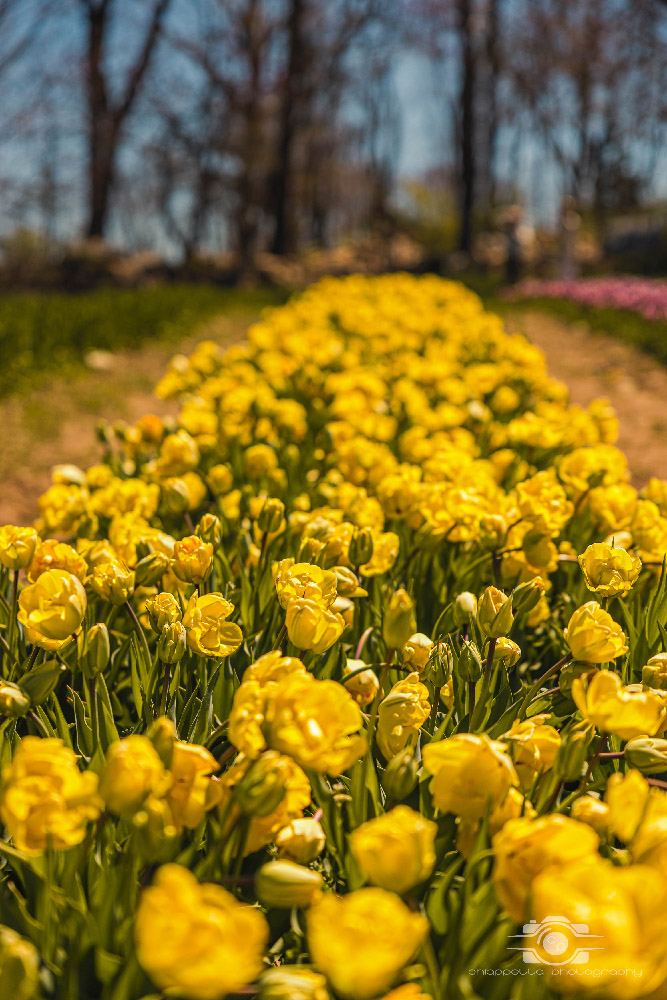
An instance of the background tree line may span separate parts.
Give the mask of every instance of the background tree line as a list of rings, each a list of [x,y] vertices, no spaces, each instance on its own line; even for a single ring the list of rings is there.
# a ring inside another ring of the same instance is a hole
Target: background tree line
[[[562,197],[569,194],[602,232],[613,213],[637,209],[667,191],[664,178],[667,113],[667,4],[657,0],[353,0],[0,0],[0,225],[5,236],[20,227],[41,231],[51,242],[99,236],[133,248],[166,248],[187,261],[203,249],[233,251],[239,275],[251,275],[259,251],[285,256],[308,246],[332,246],[345,238],[369,231],[385,236],[403,222],[427,217],[429,199],[449,208],[451,249],[469,253],[476,233],[497,221],[498,210],[515,201],[527,203],[542,217],[554,216]],[[410,151],[409,117],[428,123],[418,154]]]

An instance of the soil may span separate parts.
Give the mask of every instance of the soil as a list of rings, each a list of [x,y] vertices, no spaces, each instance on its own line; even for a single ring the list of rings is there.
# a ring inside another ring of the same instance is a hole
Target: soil
[[[133,422],[150,412],[163,416],[177,413],[178,403],[156,399],[152,390],[164,372],[170,358],[177,352],[189,353],[200,340],[212,339],[224,344],[242,341],[245,330],[255,316],[219,317],[203,325],[181,343],[151,343],[136,350],[119,352],[104,357],[104,371],[92,371],[84,368],[67,377],[43,377],[29,394],[0,401],[0,523],[30,524],[37,515],[37,498],[51,484],[51,467],[63,463],[74,464],[84,468],[100,460],[101,451],[95,432],[100,421],[120,421]]]
[[[549,374],[568,385],[572,401],[585,406],[594,399],[603,397],[611,401],[621,423],[618,445],[628,457],[634,485],[642,486],[653,476],[667,479],[667,368],[648,355],[606,334],[594,332],[583,324],[566,325],[557,318],[538,312],[518,312],[510,315],[507,321],[510,328],[523,334],[545,352]]]
[[[85,468],[99,460],[101,451],[94,432],[100,420],[131,422],[150,412],[163,416],[177,412],[175,402],[158,400],[151,393],[175,350],[174,344],[155,343],[134,351],[119,352],[109,357],[105,371],[83,370],[69,377],[45,377],[29,395],[0,401],[0,523],[28,524],[37,516],[36,498],[49,486],[52,466],[68,462]],[[559,319],[537,312],[518,312],[509,316],[509,328],[522,333],[544,351],[550,373],[567,384],[573,401],[584,406],[597,397],[608,398],[618,413],[621,429],[618,444],[628,456],[635,484],[642,485],[652,476],[667,477],[667,369],[643,353],[604,334],[592,332],[587,327],[563,324]],[[254,316],[229,318],[220,317],[198,329],[175,349],[188,353],[200,339],[209,338],[224,343],[238,342]]]

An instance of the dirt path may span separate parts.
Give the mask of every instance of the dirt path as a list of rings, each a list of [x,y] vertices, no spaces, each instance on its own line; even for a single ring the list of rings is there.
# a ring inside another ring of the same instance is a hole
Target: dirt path
[[[72,463],[84,467],[96,462],[101,452],[94,433],[99,420],[122,420],[130,422],[151,411],[163,416],[177,411],[174,403],[156,400],[152,390],[176,349],[187,353],[203,337],[226,343],[240,340],[254,316],[232,318],[220,317],[201,327],[181,344],[157,344],[114,355],[110,369],[103,372],[85,371],[75,377],[46,379],[31,395],[0,402],[0,523],[30,523],[37,514],[36,499],[50,483],[50,469],[58,463]],[[651,475],[667,477],[667,369],[648,356],[608,336],[594,333],[582,326],[568,326],[553,317],[537,312],[517,312],[508,318],[509,327],[522,333],[545,352],[550,373],[568,384],[573,401],[585,405],[600,395],[609,399],[618,412],[621,428],[619,446],[627,453],[636,485],[644,484]]]
[[[37,513],[37,497],[49,486],[51,467],[61,463],[71,463],[85,468],[99,460],[101,451],[94,432],[100,420],[132,422],[149,412],[163,416],[177,412],[176,403],[157,400],[152,392],[171,356],[178,351],[189,352],[200,340],[208,338],[224,343],[242,340],[245,329],[256,317],[235,315],[232,319],[222,316],[201,326],[180,344],[156,343],[110,356],[108,369],[103,371],[84,371],[71,378],[46,378],[30,395],[0,401],[0,523],[30,524]]]
[[[605,334],[592,332],[584,325],[566,325],[554,317],[538,312],[518,312],[510,315],[507,321],[510,328],[520,332],[545,352],[550,374],[568,384],[573,402],[585,405],[597,397],[605,396],[616,409],[620,423],[619,447],[627,454],[635,485],[642,485],[652,476],[667,477],[667,369],[648,355]]]

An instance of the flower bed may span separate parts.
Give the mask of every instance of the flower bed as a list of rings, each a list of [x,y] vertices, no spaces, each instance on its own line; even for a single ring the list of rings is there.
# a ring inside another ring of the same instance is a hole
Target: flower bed
[[[667,320],[667,281],[622,275],[569,280],[527,280],[522,282],[511,291],[517,298],[560,298],[595,307],[604,308],[610,307],[635,312],[650,320]]]
[[[322,281],[250,329],[247,344],[223,352],[211,342],[175,359],[156,390],[182,402],[173,426],[153,417],[103,430],[104,462],[89,469],[58,466],[35,527],[0,527],[1,779],[0,995],[61,1000],[146,1000],[163,996],[207,1000],[231,996],[357,1000],[477,997],[526,999],[581,992],[621,998],[645,996],[667,980],[662,911],[667,902],[667,795],[658,776],[667,770],[667,574],[667,481],[653,479],[640,496],[631,485],[609,405],[569,406],[563,386],[548,377],[541,352],[503,327],[464,286],[432,277],[393,276]]]

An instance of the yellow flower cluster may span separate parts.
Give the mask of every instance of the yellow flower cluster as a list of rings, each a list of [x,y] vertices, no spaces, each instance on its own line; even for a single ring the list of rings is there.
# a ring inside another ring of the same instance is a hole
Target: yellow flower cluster
[[[564,386],[548,377],[542,355],[458,283],[400,275],[327,279],[260,318],[244,342],[224,349],[210,340],[173,359],[157,393],[178,402],[178,416],[103,427],[104,462],[87,469],[57,466],[33,527],[0,526],[0,883],[0,993],[30,999],[40,987],[55,997],[222,999],[240,993],[268,1000],[440,1000],[450,996],[544,1000],[558,993],[631,1000],[667,989],[667,948],[660,921],[667,894],[667,481],[655,478],[638,492],[616,441],[617,423],[607,403],[571,406]]]

